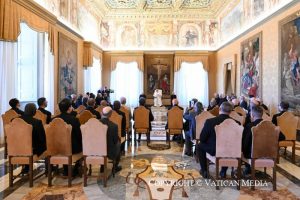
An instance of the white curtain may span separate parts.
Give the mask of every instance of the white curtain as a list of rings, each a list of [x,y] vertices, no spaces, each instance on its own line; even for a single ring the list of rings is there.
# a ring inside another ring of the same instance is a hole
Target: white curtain
[[[91,67],[86,67],[88,68],[84,70],[84,85],[85,93],[87,92],[91,92],[95,94],[97,94],[97,92],[101,87],[101,77],[102,69],[100,59],[93,57],[93,66]]]
[[[191,99],[196,98],[198,99],[198,101],[202,102],[204,106],[208,106],[208,75],[207,71],[204,70],[203,65],[201,62],[191,63],[183,62],[179,71],[175,72],[174,85],[174,90],[176,94],[180,104],[184,106],[188,106]]]
[[[53,115],[54,113],[54,69],[54,55],[50,52],[50,48],[48,40],[48,34],[45,34],[44,38],[44,70],[43,68],[44,76],[44,92],[43,90],[44,95],[43,95],[48,101],[48,106],[46,109],[50,111]]]
[[[137,62],[132,62],[128,63],[118,62],[116,68],[111,74],[111,81],[110,88],[114,90],[114,93],[111,94],[111,101],[118,100],[120,100],[120,97],[126,97],[127,101],[127,103],[130,107],[134,107],[138,106],[139,96],[143,91],[143,72],[138,69],[138,67]]]
[[[16,97],[17,86],[15,77],[17,76],[17,43],[15,43],[0,41],[0,95],[1,99],[0,104],[0,114],[2,114],[7,111],[10,107],[8,103],[10,99]],[[2,141],[3,139],[3,126],[2,119],[1,117],[0,126],[0,135]]]

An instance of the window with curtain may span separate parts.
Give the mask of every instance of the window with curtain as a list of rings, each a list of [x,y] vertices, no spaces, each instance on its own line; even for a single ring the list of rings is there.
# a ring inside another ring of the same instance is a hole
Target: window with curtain
[[[93,59],[93,66],[91,67],[87,67],[84,71],[84,86],[85,92],[91,92],[95,94],[97,94],[97,92],[101,87],[101,79],[102,69],[100,59],[94,58]]]
[[[174,90],[181,105],[185,106],[189,106],[189,101],[193,99],[197,97],[198,101],[202,102],[204,106],[208,106],[208,75],[207,71],[204,70],[203,65],[201,62],[191,63],[183,62],[179,71],[175,72],[174,79]]]
[[[111,72],[111,81],[110,88],[114,90],[114,93],[111,94],[111,101],[118,100],[120,100],[120,97],[126,97],[127,101],[127,103],[130,107],[134,107],[138,106],[139,95],[143,92],[143,72],[139,70],[137,62],[124,63],[122,62],[117,62],[116,68],[115,70]]]

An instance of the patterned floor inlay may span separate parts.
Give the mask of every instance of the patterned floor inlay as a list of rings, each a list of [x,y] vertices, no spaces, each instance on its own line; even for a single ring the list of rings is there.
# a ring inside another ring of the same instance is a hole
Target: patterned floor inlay
[[[40,185],[34,187],[27,195],[23,197],[23,200],[73,200],[87,200],[87,198],[83,191],[82,184],[76,184],[69,188],[66,186],[58,186],[48,187],[48,185],[43,183],[38,184]]]

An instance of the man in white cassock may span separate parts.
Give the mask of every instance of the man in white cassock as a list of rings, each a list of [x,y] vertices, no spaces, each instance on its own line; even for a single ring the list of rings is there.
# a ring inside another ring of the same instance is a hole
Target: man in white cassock
[[[160,89],[155,89],[153,96],[154,96],[154,107],[158,107],[162,106],[162,90]]]

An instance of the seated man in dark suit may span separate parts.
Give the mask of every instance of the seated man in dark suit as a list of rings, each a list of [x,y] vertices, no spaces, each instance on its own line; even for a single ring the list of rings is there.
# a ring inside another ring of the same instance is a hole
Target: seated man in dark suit
[[[177,99],[177,96],[174,91],[173,91],[170,97],[171,101],[171,106],[173,103],[172,104],[173,100],[173,99]]]
[[[244,96],[240,96],[240,102],[239,103],[240,107],[241,107],[246,110],[248,109],[248,105],[246,100]]]
[[[120,101],[116,100],[115,102],[114,100],[113,106],[113,110],[117,112],[118,114],[122,116],[121,127],[121,136],[124,137],[126,136],[126,116],[124,112],[120,111],[121,105]],[[125,155],[125,142],[121,144],[121,151],[122,155]]]
[[[230,118],[229,115],[232,110],[232,105],[228,102],[223,102],[220,107],[220,115],[216,117],[209,119],[207,119],[200,135],[200,142],[197,146],[197,150],[198,152],[201,169],[200,174],[205,178],[207,178],[207,166],[206,153],[208,153],[212,156],[215,156],[216,152],[216,139],[215,126],[220,124],[225,120],[229,118]],[[226,176],[227,167],[222,167],[220,174],[221,178]]]
[[[180,109],[183,110],[183,109],[180,105],[179,107],[179,103],[177,99],[176,98],[172,100],[172,104],[171,105],[168,109],[169,110],[176,106]]]
[[[71,101],[69,99],[65,98],[59,104],[59,108],[61,112],[62,113],[55,118],[60,118],[64,120],[66,123],[71,125],[72,127],[71,137],[72,147],[72,154],[77,154],[82,152],[82,138],[80,126],[80,122],[79,122],[78,118],[77,118],[71,114],[73,110]],[[78,170],[80,166],[80,164],[78,163],[76,163],[73,172],[73,176],[75,176],[77,175],[79,171]],[[67,175],[68,173],[68,169],[67,165],[65,166],[64,167],[64,175]]]
[[[21,110],[20,109],[20,103],[18,99],[16,98],[14,98],[9,101],[9,105],[10,105],[12,110],[14,110],[17,114],[22,115],[25,113]]]
[[[45,108],[47,107],[47,103],[48,103],[45,97],[42,97],[38,99],[37,103],[39,107],[38,110],[40,110],[43,114],[47,115],[47,118],[46,123],[49,124],[51,120],[51,116],[52,116],[51,112],[47,111]]]
[[[183,116],[183,118],[189,122],[189,130],[187,131],[185,131],[185,142],[186,148],[185,155],[190,156],[192,156],[192,140],[195,139],[196,133],[196,121],[195,117],[200,114],[204,110],[201,102],[196,102],[198,103],[194,104],[193,110],[191,111],[187,108]]]
[[[289,103],[287,102],[281,102],[279,105],[279,113],[278,113],[274,115],[273,115],[272,119],[272,123],[277,126],[277,117],[281,116],[283,114],[288,111],[289,107]]]
[[[32,132],[32,144],[33,154],[39,156],[41,156],[46,150],[46,140],[45,131],[41,120],[36,119],[33,117],[36,113],[36,105],[32,103],[28,103],[25,107],[24,116],[23,114],[20,118],[22,119],[33,127]],[[29,165],[25,165],[21,173],[24,174],[28,173],[29,169]]]
[[[217,106],[217,102],[216,102],[215,98],[212,98],[207,109],[207,111],[211,110],[215,107]]]
[[[122,168],[123,167],[119,166],[120,156],[120,146],[121,146],[118,135],[118,126],[109,120],[110,116],[111,118],[112,111],[111,107],[106,106],[108,107],[103,108],[102,113],[102,117],[100,121],[104,124],[108,126],[107,133],[107,154],[108,158],[114,161],[114,169],[112,169],[116,172],[120,171]],[[104,168],[102,166],[101,168],[101,172],[103,172]]]
[[[149,108],[150,113],[149,111],[149,131],[151,131],[151,121],[155,120],[154,119],[154,117],[150,109]],[[142,98],[139,99],[139,107],[140,107],[142,106],[146,108],[147,109],[149,109],[145,106],[146,102],[146,99],[142,97]],[[140,142],[141,137],[141,133],[140,135],[139,133],[138,142]],[[135,122],[135,117],[133,114],[133,119]],[[137,109],[138,107],[134,108]],[[134,128],[134,125],[133,126]]]
[[[95,99],[91,98],[89,98],[87,102],[87,105],[86,110],[90,111],[93,115],[95,115],[97,119],[101,119],[101,116],[99,112],[94,109],[95,105]]]
[[[259,106],[254,106],[253,108],[252,106],[251,114],[252,122],[247,124],[244,129],[243,131],[242,140],[242,148],[243,156],[248,159],[251,159],[252,149],[252,127],[256,126],[257,125],[264,120],[262,119],[263,113],[263,109]],[[249,174],[251,173],[251,169],[250,165],[246,163],[246,167],[243,173],[245,175]],[[280,131],[279,140],[280,141],[285,139],[285,137]]]
[[[254,98],[251,98],[247,114],[246,115],[245,122],[245,126],[250,123],[251,123],[251,112],[253,107],[259,106],[259,102]]]
[[[144,98],[146,99],[146,95],[143,93],[139,95],[139,99]]]

